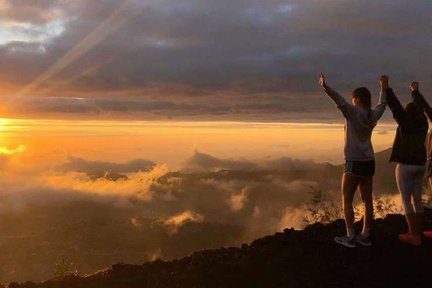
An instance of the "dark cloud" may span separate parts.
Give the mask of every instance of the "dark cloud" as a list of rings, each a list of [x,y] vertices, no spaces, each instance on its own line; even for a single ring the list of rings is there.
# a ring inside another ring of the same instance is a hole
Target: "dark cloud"
[[[347,93],[357,86],[369,86],[376,94],[378,76],[383,73],[390,73],[393,86],[408,100],[407,83],[414,79],[419,79],[425,92],[432,89],[429,55],[431,25],[432,3],[426,0],[406,1],[339,0],[321,1],[280,0],[258,1],[233,0],[135,1],[122,2],[110,0],[80,1],[72,2],[60,1],[41,1],[40,5],[31,1],[19,1],[21,5],[28,4],[15,18],[34,23],[42,22],[53,8],[61,11],[64,29],[63,34],[25,48],[3,45],[0,49],[0,63],[2,68],[0,80],[23,86],[48,69],[102,24],[108,23],[107,32],[102,38],[95,37],[88,51],[52,76],[29,94],[61,96],[80,95],[100,97],[109,91],[119,91],[112,98],[123,99],[131,93],[135,96],[160,103],[174,103],[165,110],[176,110],[181,103],[203,107],[192,112],[177,110],[178,114],[208,117],[213,107],[230,107],[221,110],[233,118],[259,118],[261,114],[288,114],[294,111],[309,113],[317,118],[334,108],[323,96],[316,82],[317,73],[326,72],[330,83],[343,93]],[[170,116],[170,112],[164,111],[161,115]],[[338,113],[332,113],[329,117],[337,117]],[[32,14],[35,9],[42,12]]]
[[[40,24],[46,23],[55,20],[60,17],[62,13],[61,6],[64,1],[60,0],[40,0],[36,1],[28,0],[2,0],[0,3],[0,19],[4,21],[8,21],[25,23]]]
[[[67,162],[60,167],[66,171],[70,171],[86,173],[91,175],[109,173],[114,173],[118,174],[123,173],[143,172],[150,171],[155,165],[155,163],[149,160],[139,159],[133,160],[127,163],[117,163],[98,161],[90,161],[77,157],[70,156]]]
[[[330,106],[327,99],[322,98],[314,102],[323,104],[323,106],[312,110],[305,101],[294,101],[297,96],[288,98],[278,97],[263,97],[258,96],[245,96],[246,103],[231,103],[224,101],[217,103],[205,103],[205,101],[189,101],[170,99],[163,101],[151,100],[140,97],[89,98],[85,97],[32,97],[22,98],[8,103],[15,116],[28,117],[35,117],[42,115],[55,118],[64,117],[72,117],[105,118],[114,119],[121,118],[144,119],[177,119],[181,120],[194,119],[245,120],[277,120],[284,121],[288,119],[295,120],[299,117],[306,119],[313,119],[330,120],[334,116],[326,111],[326,107]],[[319,115],[315,114],[317,111],[323,112]],[[311,97],[303,96],[304,100]],[[211,98],[211,94],[206,96]]]

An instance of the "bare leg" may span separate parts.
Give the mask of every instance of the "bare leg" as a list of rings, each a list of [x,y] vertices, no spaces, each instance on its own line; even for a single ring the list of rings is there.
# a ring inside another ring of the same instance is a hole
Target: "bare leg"
[[[342,199],[344,216],[346,225],[347,233],[348,237],[351,238],[355,236],[354,231],[354,218],[353,201],[354,195],[356,191],[359,184],[360,177],[348,173],[344,173],[342,179]]]
[[[412,197],[412,201],[416,215],[418,213],[423,213],[424,211],[423,203],[422,201],[424,173],[425,172],[423,169],[419,168],[418,172],[415,176],[414,174],[413,190]]]
[[[413,183],[412,179],[412,175],[410,174],[409,165],[397,164],[395,171],[396,181],[398,188],[399,192],[400,192],[405,214],[413,214],[415,211],[411,201],[412,197],[413,187],[411,184]]]
[[[369,235],[369,233],[372,221],[374,216],[373,207],[373,199],[372,194],[373,182],[373,178],[372,176],[370,177],[362,178],[359,184],[359,188],[362,200],[365,206],[364,214],[363,219],[363,225],[362,236],[366,239]]]
[[[417,246],[421,244],[421,236],[419,233],[419,227],[414,207],[412,201],[417,184],[416,183],[416,173],[419,168],[411,165],[397,164],[396,169],[396,181],[401,195],[404,208],[406,221],[408,225],[409,231],[408,233],[402,234],[399,235],[399,240],[402,242]]]

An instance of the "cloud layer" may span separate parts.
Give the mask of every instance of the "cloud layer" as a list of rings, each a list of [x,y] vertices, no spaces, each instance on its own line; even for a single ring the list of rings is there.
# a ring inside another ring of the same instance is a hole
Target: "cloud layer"
[[[415,79],[420,81],[425,92],[432,89],[429,54],[431,26],[432,3],[425,0],[410,1],[345,1],[341,0],[319,1],[280,0],[260,1],[232,0],[228,1],[212,0],[207,1],[187,0],[179,2],[172,0],[150,1],[139,0],[117,1],[112,0],[40,1],[21,0],[12,2],[4,0],[0,2],[0,20],[3,24],[4,44],[0,45],[0,81],[3,85],[3,98],[7,100],[10,114],[27,115],[62,115],[66,117],[105,117],[112,114],[125,117],[168,118],[277,119],[320,118],[331,119],[337,116],[332,105],[316,85],[316,74],[322,71],[327,72],[330,83],[346,94],[357,86],[366,85],[376,90],[377,78],[382,73],[390,74],[398,93],[405,95],[408,81]],[[19,97],[12,97],[15,93],[24,94]]]

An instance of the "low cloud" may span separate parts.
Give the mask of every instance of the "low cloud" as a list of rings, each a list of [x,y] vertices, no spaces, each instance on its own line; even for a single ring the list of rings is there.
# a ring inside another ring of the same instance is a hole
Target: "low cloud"
[[[114,181],[112,179],[102,178],[93,179],[84,173],[73,172],[49,176],[45,179],[48,187],[55,190],[72,191],[80,193],[95,194],[103,196],[114,196],[122,198],[136,198],[142,201],[151,201],[153,197],[152,186],[156,184],[158,180],[168,172],[168,168],[164,165],[160,165],[147,172],[139,172],[127,174],[127,178]]]
[[[120,207],[131,207],[136,203],[147,203],[153,201],[154,196],[154,192],[158,190],[160,185],[159,180],[167,174],[169,170],[166,165],[157,165],[148,171],[134,172],[125,174],[125,177],[95,177],[86,173],[78,172],[68,172],[57,170],[54,166],[49,170],[40,170],[23,173],[19,170],[10,171],[6,165],[6,171],[0,174],[0,185],[7,188],[0,189],[0,196],[2,199],[1,212],[10,211],[19,211],[24,209],[28,205],[36,204],[55,205],[55,203],[82,200],[99,202],[111,204]]]
[[[243,237],[237,241],[248,241],[255,238],[281,229],[285,226],[290,227],[301,228],[304,218],[308,217],[308,209],[315,190],[321,190],[327,195],[325,200],[335,204],[340,202],[340,168],[331,165],[299,161],[288,158],[274,159],[251,160],[220,159],[212,155],[196,152],[187,163],[185,170],[172,171],[165,165],[142,159],[133,160],[125,163],[119,163],[104,161],[93,161],[71,156],[65,159],[63,164],[47,167],[46,169],[28,170],[24,167],[19,166],[9,169],[7,164],[0,175],[0,194],[2,204],[0,208],[1,212],[19,210],[34,203],[48,205],[77,199],[100,202],[128,209],[132,207],[142,212],[136,217],[131,215],[132,225],[139,226],[139,219],[151,218],[157,219],[172,235],[187,222],[206,222],[227,223],[244,227]],[[15,162],[14,158],[28,153],[25,151],[18,154],[3,155],[7,161]],[[388,187],[381,184],[393,180],[379,177],[376,187]],[[390,194],[396,191],[376,191],[374,195]],[[283,163],[273,165],[269,163]]]
[[[26,149],[27,148],[23,145],[19,145],[18,147],[14,148],[4,147],[0,147],[0,156],[1,154],[6,155],[10,155],[24,152]]]
[[[167,228],[170,234],[174,234],[178,232],[178,229],[184,225],[185,224],[190,222],[195,223],[200,223],[204,221],[204,216],[197,213],[195,213],[189,210],[183,212],[169,217],[165,219],[161,220],[162,224]]]
[[[7,170],[7,165],[9,164],[11,157],[17,154],[20,154],[26,151],[26,147],[23,145],[18,145],[20,146],[14,148],[6,147],[4,146],[0,147],[0,168],[4,170],[2,171],[0,171],[0,175],[3,171],[3,175]]]
[[[285,229],[286,228],[293,228],[298,229],[302,228],[305,224],[305,217],[307,217],[307,210],[304,208],[294,208],[290,207],[285,209],[280,220],[279,219],[278,228],[276,228],[280,231]]]
[[[231,195],[227,202],[230,208],[233,212],[237,212],[243,209],[245,205],[248,200],[247,189],[247,187],[244,187],[239,194],[235,194]]]

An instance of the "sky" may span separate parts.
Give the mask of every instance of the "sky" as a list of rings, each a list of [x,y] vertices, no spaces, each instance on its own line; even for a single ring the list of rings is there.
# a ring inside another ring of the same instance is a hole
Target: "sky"
[[[0,113],[2,117],[17,118],[174,120],[207,121],[211,120],[250,121],[330,122],[340,120],[340,115],[316,83],[319,72],[326,73],[329,84],[348,97],[353,88],[367,85],[376,97],[378,93],[378,77],[384,73],[390,75],[391,83],[404,102],[409,100],[408,82],[415,80],[420,81],[420,87],[427,97],[432,89],[430,48],[432,43],[431,33],[432,1],[373,0],[228,0],[121,0],[39,0],[0,0]]]
[[[50,0],[0,0],[0,215],[22,212],[33,205],[55,206],[77,200],[93,201],[123,208],[138,208],[139,216],[159,219],[175,235],[185,222],[237,223],[249,227],[244,239],[250,240],[287,227],[300,228],[311,198],[311,187],[326,194],[329,205],[338,205],[340,198],[340,180],[344,159],[344,118],[318,84],[319,72],[325,73],[329,85],[348,98],[354,88],[365,86],[371,90],[375,102],[379,93],[378,80],[381,74],[390,75],[390,84],[403,103],[409,102],[409,81],[417,80],[426,99],[431,100],[432,1],[371,0]],[[388,152],[380,153],[374,195],[399,202],[392,167],[386,159]],[[396,126],[388,109],[374,130],[372,141],[376,152],[391,148]]]

